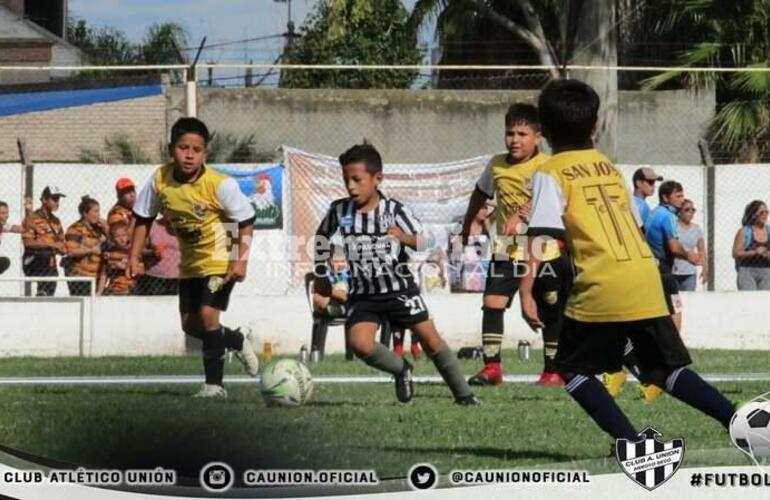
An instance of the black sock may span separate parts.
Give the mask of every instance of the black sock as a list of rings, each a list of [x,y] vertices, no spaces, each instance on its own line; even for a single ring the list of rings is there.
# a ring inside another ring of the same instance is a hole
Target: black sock
[[[484,363],[501,363],[501,350],[504,328],[504,309],[496,309],[483,307],[482,326],[482,340]]]
[[[601,383],[594,376],[576,375],[566,385],[566,390],[603,430],[615,439],[622,438],[633,440],[637,440],[637,433],[628,419]]]
[[[671,373],[666,380],[666,391],[673,396],[691,406],[719,421],[725,428],[729,428],[730,423],[734,410],[733,404],[728,400],[714,387],[701,378],[698,374],[686,368],[679,368]]]
[[[634,351],[632,342],[627,339],[623,359],[623,363],[626,368],[638,379],[640,379],[640,370],[638,366],[638,361]]]
[[[221,328],[216,330],[205,332],[203,339],[203,362],[205,377],[205,384],[223,386],[224,358],[225,350],[224,339]]]
[[[244,340],[244,335],[239,331],[234,330],[227,327],[222,327],[223,335],[223,344],[225,348],[232,349],[240,351],[242,349]]]

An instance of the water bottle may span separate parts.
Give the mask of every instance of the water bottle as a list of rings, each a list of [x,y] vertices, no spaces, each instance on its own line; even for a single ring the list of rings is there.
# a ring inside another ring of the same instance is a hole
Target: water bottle
[[[518,356],[521,361],[530,361],[530,343],[525,340],[521,340],[518,344]]]
[[[263,358],[265,363],[269,363],[271,361],[273,353],[272,350],[272,345],[271,343],[266,341],[263,345]]]
[[[307,363],[308,361],[308,351],[306,345],[302,344],[299,354],[299,361],[303,363]]]
[[[319,350],[315,349],[311,351],[310,356],[310,362],[312,363],[316,363],[320,361],[321,359],[321,355]]]

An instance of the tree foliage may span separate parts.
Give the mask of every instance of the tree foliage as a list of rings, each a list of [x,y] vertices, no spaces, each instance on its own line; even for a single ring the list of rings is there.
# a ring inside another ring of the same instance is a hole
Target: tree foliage
[[[416,36],[409,23],[408,12],[400,0],[321,0],[300,30],[301,37],[285,49],[284,63],[297,64],[419,64],[422,52],[416,47]],[[376,71],[342,70],[328,71],[283,70],[279,86],[293,88],[405,88],[410,86],[416,76],[414,71]]]

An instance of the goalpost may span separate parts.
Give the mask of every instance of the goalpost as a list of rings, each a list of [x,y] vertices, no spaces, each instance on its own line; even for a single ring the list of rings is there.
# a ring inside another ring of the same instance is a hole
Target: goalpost
[[[12,277],[0,276],[0,286],[4,283],[20,283],[18,295],[0,294],[0,324],[25,324],[25,331],[18,331],[0,326],[0,357],[13,356],[90,356],[92,347],[94,316],[94,300],[96,288],[96,279],[89,277]],[[51,280],[60,283],[57,287],[57,296],[24,296],[24,284]],[[90,283],[90,294],[85,296],[70,296],[65,284],[70,282]]]

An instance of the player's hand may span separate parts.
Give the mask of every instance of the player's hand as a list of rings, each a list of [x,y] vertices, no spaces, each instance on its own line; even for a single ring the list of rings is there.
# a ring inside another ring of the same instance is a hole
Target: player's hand
[[[129,278],[133,278],[140,274],[141,274],[142,264],[140,259],[136,258],[130,258],[125,268],[125,275]],[[108,252],[105,253],[108,254]]]
[[[531,295],[521,295],[520,299],[523,319],[527,322],[531,329],[535,331],[545,326],[544,323],[539,318],[537,309],[537,305],[534,299]]]
[[[395,225],[391,225],[388,229],[387,232],[388,236],[392,237],[400,242],[402,242],[405,235],[405,234],[399,227]]]
[[[524,223],[528,222],[530,216],[532,204],[530,200],[518,209],[517,214]]]
[[[238,260],[231,263],[229,267],[226,275],[223,282],[227,283],[231,281],[240,282],[244,281],[246,276],[247,266],[247,262],[244,260]]]

